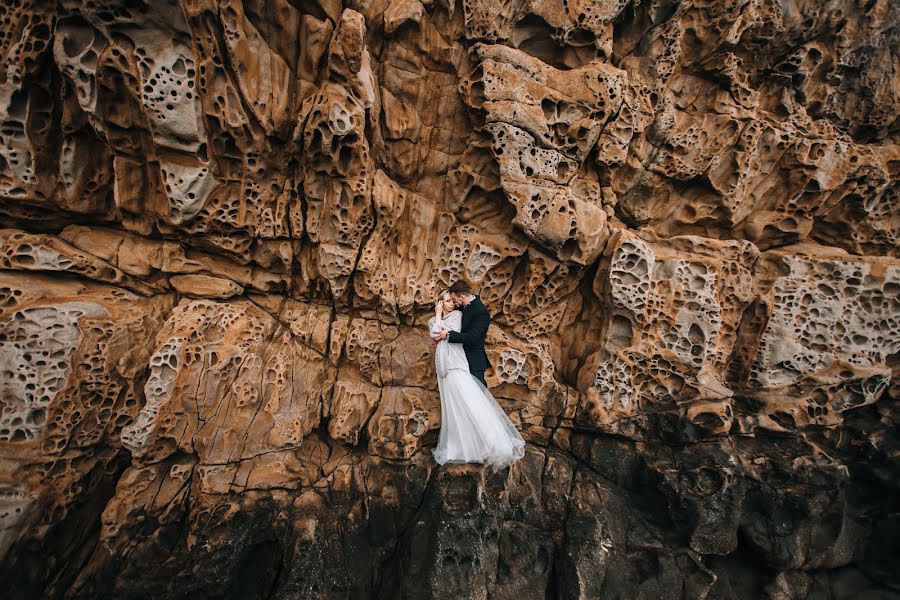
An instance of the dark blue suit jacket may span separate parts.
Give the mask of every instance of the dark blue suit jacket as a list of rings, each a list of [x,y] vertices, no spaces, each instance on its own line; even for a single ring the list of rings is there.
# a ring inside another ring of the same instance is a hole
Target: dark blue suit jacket
[[[462,314],[461,332],[450,331],[448,338],[449,343],[461,343],[469,364],[469,370],[473,372],[484,371],[491,367],[486,353],[484,344],[487,331],[490,324],[490,313],[477,295],[467,306],[461,308]]]

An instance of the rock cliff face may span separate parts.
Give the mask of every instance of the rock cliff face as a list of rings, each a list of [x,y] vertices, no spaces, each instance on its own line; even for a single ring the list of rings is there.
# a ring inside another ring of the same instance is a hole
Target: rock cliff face
[[[0,7],[0,570],[7,598],[434,598],[439,599],[900,598],[898,393],[900,389],[900,69],[900,8],[890,0],[133,0],[11,0]],[[425,322],[438,292],[458,277],[472,283],[492,311],[489,385],[529,443],[524,460],[499,473],[472,466],[437,467],[430,456],[442,421]]]

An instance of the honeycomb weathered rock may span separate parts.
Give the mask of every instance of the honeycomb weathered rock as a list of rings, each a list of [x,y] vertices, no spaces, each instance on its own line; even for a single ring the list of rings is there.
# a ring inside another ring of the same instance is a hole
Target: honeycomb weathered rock
[[[13,0],[0,5],[0,577],[10,598],[230,597],[247,598],[821,598],[892,597],[900,587],[896,569],[900,323],[899,9],[895,1],[370,0],[162,0],[151,2]],[[471,465],[436,466],[430,455],[442,418],[426,323],[438,293],[459,278],[472,283],[494,316],[487,340],[490,390],[528,442],[526,457],[500,474]]]

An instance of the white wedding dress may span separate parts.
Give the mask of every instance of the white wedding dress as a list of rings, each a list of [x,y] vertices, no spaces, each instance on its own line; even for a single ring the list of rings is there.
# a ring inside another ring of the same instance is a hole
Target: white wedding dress
[[[524,441],[503,410],[483,384],[471,374],[462,344],[449,343],[446,339],[439,342],[435,350],[435,363],[441,402],[442,422],[437,447],[432,451],[436,462],[442,465],[448,463],[483,463],[497,469],[503,468],[524,456]],[[433,318],[428,322],[431,333],[447,329],[459,332],[461,328],[462,314],[457,309],[441,320]]]

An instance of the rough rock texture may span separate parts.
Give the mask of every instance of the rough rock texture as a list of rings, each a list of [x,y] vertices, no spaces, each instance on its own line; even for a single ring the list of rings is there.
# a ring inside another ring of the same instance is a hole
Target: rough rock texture
[[[6,598],[160,598],[789,599],[900,598],[898,397],[900,393],[900,7],[890,0],[370,0],[14,1],[0,4],[0,575]],[[488,338],[491,388],[529,443],[524,460],[499,473],[469,465],[438,468],[430,456],[442,420],[425,323],[438,291],[459,278],[471,282],[495,316]]]

